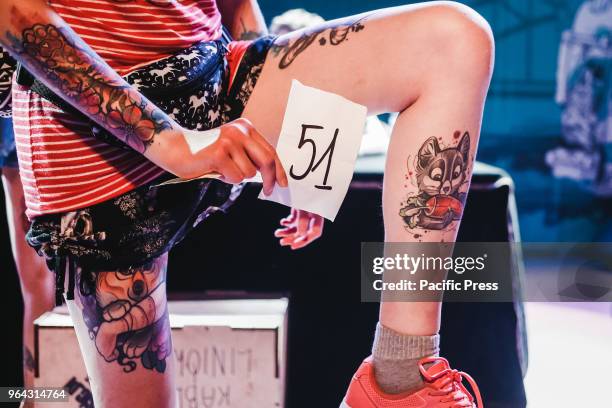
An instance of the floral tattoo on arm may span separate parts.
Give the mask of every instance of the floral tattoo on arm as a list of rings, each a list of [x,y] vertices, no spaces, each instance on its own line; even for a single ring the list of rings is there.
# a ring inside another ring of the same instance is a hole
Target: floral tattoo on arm
[[[20,38],[8,31],[6,35],[14,52],[35,76],[90,118],[109,131],[116,137],[134,149],[142,153],[153,143],[155,136],[164,130],[172,127],[169,117],[128,84],[67,27],[57,27],[51,24],[36,24],[22,31]]]

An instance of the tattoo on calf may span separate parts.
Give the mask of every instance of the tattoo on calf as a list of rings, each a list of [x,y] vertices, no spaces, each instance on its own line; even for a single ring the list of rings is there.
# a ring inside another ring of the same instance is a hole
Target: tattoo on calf
[[[314,31],[306,31],[298,38],[292,41],[286,40],[277,41],[271,49],[272,54],[277,57],[280,56],[280,60],[278,66],[280,69],[284,69],[291,65],[296,58],[316,41],[321,46],[331,45],[336,46],[349,40],[349,34],[360,32],[365,28],[364,23],[365,17],[362,17],[351,23],[346,23],[333,26],[325,26]]]
[[[165,129],[171,128],[170,120],[162,111],[147,100],[114,73],[84,44],[78,44],[76,38],[65,28],[49,25],[37,24],[24,30],[19,38],[8,32],[7,37],[21,59],[31,63],[35,68],[34,75],[44,78],[69,101],[85,110],[88,116],[99,123],[137,151],[144,152],[153,141],[155,136]]]
[[[138,367],[138,360],[143,368],[157,371],[163,373],[166,368],[166,359],[170,356],[172,348],[166,298],[166,271],[165,260],[158,259],[143,267],[120,271],[104,272],[88,275],[82,272],[79,276],[79,298],[83,308],[83,318],[99,354],[108,362],[116,362],[122,366],[125,372],[132,372]]]
[[[428,138],[421,147],[413,164],[408,163],[408,172],[406,179],[411,180],[418,189],[418,193],[409,195],[399,211],[399,215],[405,223],[408,229],[443,230],[461,218],[469,184],[468,167],[469,169],[470,136],[468,132],[455,131],[453,136],[455,140],[460,139],[456,146],[440,147],[439,138],[434,137]]]

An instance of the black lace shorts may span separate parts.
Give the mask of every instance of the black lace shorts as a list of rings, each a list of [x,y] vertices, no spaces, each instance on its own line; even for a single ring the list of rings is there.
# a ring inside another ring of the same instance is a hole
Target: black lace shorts
[[[81,276],[92,276],[101,271],[128,270],[139,267],[162,255],[183,239],[188,232],[212,213],[227,210],[240,194],[244,185],[229,185],[216,180],[200,180],[157,187],[159,183],[175,177],[169,174],[127,193],[102,203],[78,210],[65,213],[44,215],[35,218],[27,235],[28,242],[40,255],[45,257],[50,268],[56,275],[56,303],[62,304],[65,286],[66,271],[68,279],[66,298],[74,299],[75,275],[77,268],[83,270]],[[221,121],[226,122],[240,117],[259,76],[268,51],[273,43],[273,37],[261,37],[248,47],[238,67],[231,87],[219,103],[223,113]],[[223,81],[229,80],[227,74]]]

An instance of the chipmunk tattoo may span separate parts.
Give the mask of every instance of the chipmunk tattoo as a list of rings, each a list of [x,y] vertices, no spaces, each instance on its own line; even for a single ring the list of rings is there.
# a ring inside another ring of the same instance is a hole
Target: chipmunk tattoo
[[[461,136],[457,146],[442,148],[435,136],[427,139],[420,149],[414,163],[416,184],[419,190],[417,194],[408,196],[405,206],[401,208],[399,214],[410,229],[418,228],[436,230],[442,230],[461,218],[463,207],[467,193],[470,136],[468,132],[461,133],[457,131],[453,134],[456,140]]]

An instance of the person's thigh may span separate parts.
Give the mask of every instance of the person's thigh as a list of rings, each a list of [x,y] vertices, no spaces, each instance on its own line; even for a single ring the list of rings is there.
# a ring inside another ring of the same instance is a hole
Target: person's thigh
[[[341,95],[368,108],[370,114],[402,111],[414,103],[432,88],[441,89],[456,87],[463,72],[470,76],[471,60],[481,52],[477,47],[487,41],[486,22],[473,11],[461,5],[447,2],[431,2],[419,4],[383,9],[329,22],[325,24],[283,35],[277,39],[267,58],[258,81],[243,114],[273,145],[277,140],[292,79],[296,79],[304,84]],[[469,81],[461,86],[469,87]]]
[[[25,235],[30,227],[30,223],[25,214],[26,208],[23,188],[18,168],[4,167],[2,171],[2,177],[5,194],[7,217],[13,253],[17,267],[24,296],[36,296],[33,300],[46,304],[48,309],[53,296],[53,275],[47,268],[43,259],[26,242]]]
[[[54,276],[47,268],[44,259],[37,254],[26,242],[25,235],[31,224],[25,214],[26,209],[23,189],[18,168],[6,167],[0,169],[2,173],[2,182],[5,194],[7,219],[13,256],[19,277],[24,306],[23,317],[23,353],[24,385],[32,388],[34,380],[34,368],[35,364],[33,351],[34,347],[34,328],[33,321],[45,312],[52,309],[54,304]]]
[[[96,408],[148,407],[157,408],[175,406],[174,368],[166,294],[166,279],[167,255],[163,255],[145,266],[123,271],[100,272],[89,276],[79,269],[74,301],[68,301],[68,306],[76,331],[92,389]]]
[[[30,223],[25,214],[26,209],[23,189],[20,178],[19,172],[18,168],[4,167],[1,171],[6,202],[7,212],[7,218],[9,222],[9,226],[15,259],[21,255],[25,256],[31,254],[36,255],[33,249],[27,246],[24,238],[25,234],[29,228]],[[26,249],[27,253],[22,254],[21,251]]]

